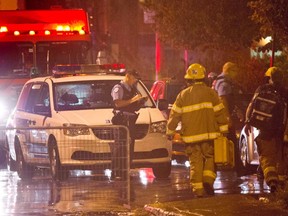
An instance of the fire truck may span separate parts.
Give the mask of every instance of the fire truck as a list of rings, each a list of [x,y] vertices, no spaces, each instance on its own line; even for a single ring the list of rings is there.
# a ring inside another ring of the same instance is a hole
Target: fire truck
[[[75,9],[71,10],[65,9],[57,9],[53,10],[20,10],[0,11],[0,46],[1,50],[0,55],[0,75],[12,75],[15,71],[30,72],[37,72],[41,74],[48,74],[53,66],[57,64],[79,64],[88,63],[88,52],[91,42],[91,36],[89,28],[87,13],[81,9]]]
[[[52,9],[50,10],[0,10],[0,106],[1,110],[0,121],[0,126],[4,127],[9,114],[15,105],[22,87],[26,81],[32,77],[38,76],[42,76],[50,74],[55,64],[84,64],[91,63],[91,36],[87,13],[81,9]],[[4,161],[7,148],[5,143],[4,128],[0,132],[0,163]]]

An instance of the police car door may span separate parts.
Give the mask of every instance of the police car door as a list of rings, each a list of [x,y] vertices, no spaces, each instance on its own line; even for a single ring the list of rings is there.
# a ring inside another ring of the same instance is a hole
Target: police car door
[[[49,86],[45,83],[33,83],[30,88],[24,108],[26,110],[20,111],[18,109],[17,118],[18,126],[27,127],[27,130],[21,130],[21,132],[23,139],[21,142],[23,154],[24,158],[31,163],[49,164],[48,151],[46,143],[47,139],[47,134],[45,128],[41,128],[45,119],[46,118],[51,115],[50,103],[49,94]]]

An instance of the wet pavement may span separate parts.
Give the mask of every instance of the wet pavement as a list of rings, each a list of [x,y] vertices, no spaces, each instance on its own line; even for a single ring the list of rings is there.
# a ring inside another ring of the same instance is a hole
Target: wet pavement
[[[227,216],[241,216],[245,215],[262,216],[284,216],[288,215],[288,210],[284,208],[282,203],[275,200],[276,196],[272,197],[271,194],[263,196],[245,194],[227,194],[225,195],[217,195],[210,197],[186,200],[173,202],[163,203],[154,204],[145,206],[145,212],[141,213],[139,210],[136,215],[154,215],[163,216],[167,215],[188,216],[194,215],[201,216],[210,216],[214,215]]]
[[[45,172],[41,171],[32,181],[26,182],[19,179],[16,172],[10,172],[5,169],[0,169],[0,209],[4,210],[0,214],[6,216],[38,215],[107,215],[120,214],[131,215],[140,215],[147,211],[144,207],[156,205],[170,202],[181,203],[192,200],[197,201],[189,186],[189,168],[182,165],[174,165],[169,179],[155,179],[151,169],[139,169],[131,170],[130,177],[131,187],[127,186],[126,182],[117,182],[109,180],[109,178],[90,175],[81,171],[73,173],[72,177],[64,182],[54,182]],[[269,194],[269,189],[264,181],[259,181],[256,175],[249,175],[242,177],[237,177],[235,173],[231,171],[222,171],[217,173],[217,178],[214,185],[216,194],[214,199],[219,200],[227,198],[234,195],[250,195],[256,200],[264,194]],[[135,213],[138,209],[143,209],[145,212]]]

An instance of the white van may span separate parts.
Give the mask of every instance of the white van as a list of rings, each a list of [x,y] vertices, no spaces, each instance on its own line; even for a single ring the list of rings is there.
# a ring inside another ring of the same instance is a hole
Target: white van
[[[23,86],[29,79],[28,75],[26,76],[21,76],[16,75],[12,76],[1,76],[0,79],[0,90],[1,88],[0,97],[0,111],[1,109],[0,116],[0,166],[2,167],[6,167],[8,158],[7,157],[7,149],[8,149],[6,141],[5,132],[5,128],[8,117],[11,112],[15,106],[20,93]]]
[[[74,142],[76,136],[79,141],[79,138],[89,136],[89,140],[102,140],[89,128],[92,126],[103,126],[112,125],[111,121],[113,114],[113,106],[111,94],[111,90],[114,85],[122,80],[123,76],[115,74],[116,71],[120,73],[123,69],[112,66],[114,70],[98,65],[89,65],[87,66],[80,65],[76,66],[59,66],[53,76],[35,78],[28,81],[23,88],[17,103],[17,105],[7,124],[7,127],[25,128],[40,127],[46,128],[43,130],[8,130],[7,137],[10,153],[10,160],[16,164],[18,175],[22,178],[31,178],[33,169],[38,166],[43,166],[50,167],[52,172],[52,177],[60,179],[66,177],[56,173],[64,167],[67,172],[71,169],[81,168],[83,169],[98,163],[93,157],[89,158],[77,157],[81,152],[90,153],[83,155],[97,154],[95,148],[92,149],[82,143]],[[143,96],[147,96],[148,99],[139,111],[139,116],[136,123],[136,136],[133,159],[131,168],[144,167],[152,168],[155,176],[156,177],[164,178],[169,176],[171,171],[171,142],[166,139],[166,120],[150,95],[148,90],[140,80],[137,84],[137,89]],[[107,143],[103,140],[105,147],[100,150],[109,153],[110,149]],[[67,127],[67,129],[51,130],[54,127]],[[68,128],[75,125],[74,129]],[[55,157],[55,161],[50,160]]]

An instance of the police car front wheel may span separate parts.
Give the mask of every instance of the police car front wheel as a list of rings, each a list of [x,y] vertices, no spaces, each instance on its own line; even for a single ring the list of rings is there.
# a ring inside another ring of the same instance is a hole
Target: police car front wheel
[[[151,169],[153,169],[153,173],[156,178],[168,178],[170,176],[171,170],[171,160],[170,162],[162,163],[156,165]]]
[[[67,179],[69,174],[69,170],[66,169],[62,166],[60,161],[58,149],[56,140],[54,139],[52,139],[50,140],[49,151],[50,165],[51,173],[53,180],[63,180]]]
[[[24,158],[22,150],[20,144],[19,140],[16,140],[15,143],[16,156],[17,172],[19,177],[24,180],[28,180],[32,179],[32,178],[34,174],[34,167],[26,163]]]

